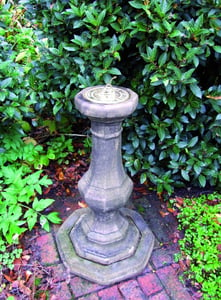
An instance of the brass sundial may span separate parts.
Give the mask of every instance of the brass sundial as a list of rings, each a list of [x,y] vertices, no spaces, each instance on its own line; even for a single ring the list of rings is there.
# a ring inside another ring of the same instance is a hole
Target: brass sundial
[[[129,99],[130,95],[128,91],[126,89],[118,87],[112,86],[109,82],[109,84],[102,86],[95,86],[84,92],[84,98],[90,101],[95,103],[106,104],[114,104],[118,103],[123,102]]]

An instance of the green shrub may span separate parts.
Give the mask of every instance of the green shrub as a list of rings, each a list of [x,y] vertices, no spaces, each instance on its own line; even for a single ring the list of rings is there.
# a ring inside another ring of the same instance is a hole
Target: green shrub
[[[221,214],[220,215],[221,207],[221,195],[216,193],[209,195],[203,195],[197,198],[189,199],[184,199],[184,204],[178,217],[180,229],[184,229],[185,231],[184,238],[179,241],[180,247],[184,257],[189,260],[190,266],[186,273],[187,277],[190,278],[193,283],[197,282],[200,284],[203,294],[203,299],[221,299],[221,266],[220,262],[221,256],[221,238],[220,234]]]
[[[15,122],[20,129],[29,130],[31,125],[25,119],[35,117],[32,105],[36,102],[34,100],[30,95],[31,91],[29,88],[29,84],[27,79],[27,75],[30,68],[30,64],[31,60],[37,57],[37,53],[33,39],[34,39],[34,31],[30,28],[25,26],[27,25],[24,18],[24,9],[18,5],[14,5],[13,2],[8,1],[5,5],[0,4],[0,115],[1,127],[8,126]]]
[[[41,198],[42,188],[53,183],[47,177],[43,175],[42,166],[48,165],[50,159],[60,158],[58,149],[56,149],[56,155],[50,147],[46,150],[33,139],[27,136],[28,132],[31,130],[32,120],[36,117],[33,107],[35,100],[31,98],[32,91],[29,85],[28,75],[29,73],[31,60],[37,57],[37,52],[33,43],[34,31],[28,27],[24,17],[24,9],[11,1],[4,4],[0,2],[0,269],[5,266],[12,268],[14,259],[20,256],[22,249],[18,247],[19,239],[22,233],[33,228],[38,221],[45,230],[49,230],[49,222],[55,223],[59,223],[60,219],[55,211],[45,214],[44,210],[52,204],[55,200]],[[65,143],[63,150],[67,145]]]
[[[135,114],[124,123],[124,158],[128,169],[132,175],[140,173],[141,182],[150,181],[158,185],[158,192],[166,191],[171,192],[174,186],[179,186],[189,183],[204,187],[208,184],[214,186],[220,185],[221,177],[220,173],[221,111],[220,61],[221,53],[221,9],[219,1],[190,0],[180,1],[162,0],[146,1],[136,0],[132,1],[114,0],[100,1],[58,0],[52,3],[47,0],[21,0],[27,6],[27,14],[34,24],[39,38],[40,59],[35,62],[32,71],[32,85],[34,98],[38,100],[34,108],[44,115],[55,115],[58,121],[64,114],[73,113],[74,117],[78,116],[73,106],[73,98],[81,88],[110,81],[110,77],[117,76],[116,84],[130,87],[139,94],[140,104]]]

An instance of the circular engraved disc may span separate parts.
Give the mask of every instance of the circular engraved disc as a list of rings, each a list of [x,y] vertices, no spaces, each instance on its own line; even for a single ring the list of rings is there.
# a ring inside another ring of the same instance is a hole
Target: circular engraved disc
[[[130,96],[129,92],[124,89],[112,86],[113,85],[108,84],[105,86],[99,86],[93,87],[89,89],[85,92],[83,94],[85,99],[86,99],[92,102],[106,104],[114,104],[122,102],[128,100]]]

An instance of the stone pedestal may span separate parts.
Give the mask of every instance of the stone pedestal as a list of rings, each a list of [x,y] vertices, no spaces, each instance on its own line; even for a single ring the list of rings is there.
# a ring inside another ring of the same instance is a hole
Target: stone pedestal
[[[92,148],[91,163],[89,169],[80,180],[78,186],[80,194],[89,207],[85,209],[80,209],[76,211],[66,220],[57,233],[57,243],[62,258],[71,272],[92,281],[105,285],[114,283],[138,274],[143,270],[147,263],[153,248],[154,240],[153,235],[139,214],[131,210],[124,208],[132,192],[133,184],[125,172],[122,164],[121,151],[121,124],[124,118],[128,116],[135,110],[138,100],[137,94],[128,89],[111,87],[98,86],[93,88],[88,88],[77,94],[75,98],[75,104],[77,109],[91,120]]]

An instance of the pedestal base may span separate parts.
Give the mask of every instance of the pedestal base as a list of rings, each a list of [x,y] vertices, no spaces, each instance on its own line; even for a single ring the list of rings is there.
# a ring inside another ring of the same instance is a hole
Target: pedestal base
[[[140,237],[135,249],[125,258],[109,264],[103,264],[78,256],[71,240],[71,232],[73,232],[75,227],[79,224],[79,220],[86,217],[86,215],[90,213],[90,208],[80,209],[76,211],[63,223],[58,232],[56,238],[58,247],[62,260],[71,272],[90,281],[103,285],[108,285],[127,279],[140,273],[145,267],[148,261],[152,251],[154,243],[154,238],[152,233],[145,222],[139,214],[134,211],[124,208],[119,210],[123,217],[124,217],[135,227],[134,229],[139,232]],[[123,245],[129,249],[130,249],[132,245]]]

